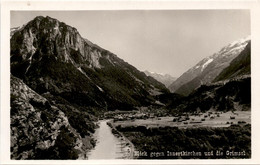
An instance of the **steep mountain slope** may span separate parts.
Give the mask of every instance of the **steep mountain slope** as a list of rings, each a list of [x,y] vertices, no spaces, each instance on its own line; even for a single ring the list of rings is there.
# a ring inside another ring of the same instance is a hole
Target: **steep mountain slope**
[[[166,74],[161,74],[153,72],[145,71],[144,72],[147,76],[151,76],[152,77],[158,81],[162,83],[167,87],[171,84],[176,80],[176,78],[171,76],[172,75]]]
[[[134,67],[125,62],[112,53],[100,47],[81,37],[78,31],[74,28],[69,26],[64,23],[52,18],[39,16],[18,30],[12,35],[11,42],[11,71],[13,75],[23,79],[26,84],[40,94],[48,92],[54,96],[59,96],[73,104],[80,106],[95,107],[106,109],[131,109],[137,106],[153,104],[155,101],[153,95],[157,93],[167,92],[168,90],[161,83],[139,71]]]
[[[186,98],[182,98],[177,105],[173,103],[169,106],[173,113],[194,112],[204,112],[210,110],[210,109],[220,111],[227,111],[244,110],[242,111],[250,110],[251,106],[251,77],[241,77],[241,78],[229,80],[230,81],[221,81],[214,83],[203,85],[194,91],[188,96]]]
[[[251,42],[249,42],[245,49],[233,60],[231,61],[230,65],[226,68],[216,77],[214,81],[217,81],[229,79],[245,75],[250,75],[251,73],[251,57],[250,59],[251,53]]]
[[[241,39],[230,44],[222,48],[219,52],[214,54],[211,56],[206,58],[201,61],[196,65],[190,69],[181,76],[174,82],[169,86],[169,89],[173,92],[184,95],[188,95],[189,94],[195,89],[201,85],[204,84],[212,82],[220,73],[223,69],[227,67],[231,61],[239,55],[244,49],[250,40],[250,37],[246,37],[248,38]]]
[[[78,114],[75,108],[71,108],[69,105],[62,107],[58,104],[54,104],[28,87],[22,80],[11,75],[11,89],[10,87],[11,97],[11,159],[71,159],[84,158],[86,152],[93,147],[94,143],[91,142],[90,133],[94,131],[94,125],[90,120],[87,113]],[[80,131],[78,124],[85,128],[84,132]],[[73,122],[72,116],[77,118],[78,123]]]

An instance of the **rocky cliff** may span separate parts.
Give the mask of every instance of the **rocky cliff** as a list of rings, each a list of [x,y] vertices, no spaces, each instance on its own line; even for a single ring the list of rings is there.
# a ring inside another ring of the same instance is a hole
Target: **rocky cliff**
[[[40,94],[48,92],[54,95],[58,95],[70,102],[77,105],[97,107],[102,107],[108,109],[132,109],[136,106],[151,104],[155,102],[153,95],[156,93],[167,92],[167,89],[161,83],[139,71],[134,67],[125,62],[114,54],[92,43],[86,39],[82,38],[78,31],[74,28],[64,23],[52,18],[39,16],[13,33],[11,40],[11,71],[13,75],[23,79],[25,83]]]

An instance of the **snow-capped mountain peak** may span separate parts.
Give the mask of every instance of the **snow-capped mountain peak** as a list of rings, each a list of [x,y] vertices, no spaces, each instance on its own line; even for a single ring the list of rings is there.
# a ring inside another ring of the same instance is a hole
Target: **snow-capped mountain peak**
[[[167,74],[159,73],[148,71],[147,70],[143,72],[148,76],[151,76],[152,77],[158,81],[162,83],[167,87],[174,81],[176,80],[176,78],[171,76],[172,75]]]
[[[235,54],[238,52],[240,52],[244,49],[251,38],[252,37],[250,35],[246,37],[235,41],[224,47],[215,55],[219,55],[222,54],[220,55],[225,56]]]
[[[219,58],[224,58],[222,57],[230,58],[226,56],[233,56],[240,53],[246,46],[250,40],[251,38],[251,36],[250,35],[246,37],[235,41],[222,48],[221,50],[216,53],[215,53],[211,56],[205,58],[199,62],[199,63],[189,70],[189,72],[194,72],[194,70],[199,70],[197,71],[203,72],[206,67],[212,62],[216,59]]]
[[[251,37],[247,35],[247,37],[237,40],[225,46],[216,53],[210,56],[205,58],[199,62],[193,67],[184,73],[175,81],[169,86],[169,89],[173,92],[177,92],[177,93],[186,95],[188,94],[195,88],[202,84],[201,82],[206,83],[211,82],[222,70],[228,66],[230,62],[240,54],[245,48],[249,42]]]
[[[229,45],[230,47],[234,47],[233,46],[238,44],[242,44],[250,40],[251,40],[251,35],[250,35],[246,37],[233,42],[230,44]]]

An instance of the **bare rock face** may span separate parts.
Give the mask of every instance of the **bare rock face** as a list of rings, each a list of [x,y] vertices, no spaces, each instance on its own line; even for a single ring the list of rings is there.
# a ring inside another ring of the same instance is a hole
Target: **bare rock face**
[[[89,67],[95,67],[99,68],[100,66],[98,61],[98,57],[100,57],[100,53],[96,51],[92,51],[89,46],[85,41],[80,35],[76,29],[65,24],[55,19],[48,17],[37,17],[32,21],[25,26],[17,32],[12,35],[12,40],[17,42],[11,42],[11,56],[14,55],[13,59],[20,57],[23,62],[26,61],[31,63],[34,55],[39,55],[37,54],[46,55],[54,55],[58,59],[64,62],[69,62],[75,64],[80,64],[84,60],[89,60]],[[77,60],[70,56],[72,50],[80,54],[79,59]],[[35,54],[36,50],[39,51]],[[22,44],[19,46],[16,44]]]
[[[53,153],[58,144],[57,139],[61,140],[61,138],[64,138],[63,140],[69,140],[64,137],[62,137],[64,133],[64,130],[66,130],[66,134],[71,134],[70,145],[72,146],[62,146],[66,148],[64,148],[77,150],[79,154],[87,151],[78,146],[82,143],[82,139],[80,135],[71,126],[66,115],[62,111],[56,107],[50,104],[48,100],[35,92],[31,89],[18,78],[11,75],[11,159],[31,159],[44,158],[42,154],[46,152]],[[58,149],[56,149],[57,154],[48,158],[53,158],[58,159],[63,158],[64,155],[60,154]],[[78,155],[72,152],[70,156],[69,153],[66,158],[69,159],[74,159],[78,158]]]

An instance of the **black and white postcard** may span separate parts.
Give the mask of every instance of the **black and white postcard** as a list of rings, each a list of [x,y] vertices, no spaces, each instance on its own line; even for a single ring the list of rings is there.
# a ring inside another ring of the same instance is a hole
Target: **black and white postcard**
[[[105,1],[101,2],[88,1],[78,2],[59,1],[49,2],[32,1],[10,2],[2,2],[1,25],[1,162],[9,164],[32,163],[58,163],[68,164],[75,161],[80,164],[96,163],[101,164],[126,164],[145,163],[152,164],[177,163],[181,164],[198,163],[259,163],[259,137],[258,104],[257,97],[260,91],[257,82],[257,65],[259,61],[259,13],[259,3],[242,1],[232,2],[179,2],[175,1],[141,2],[122,1],[114,2]]]

